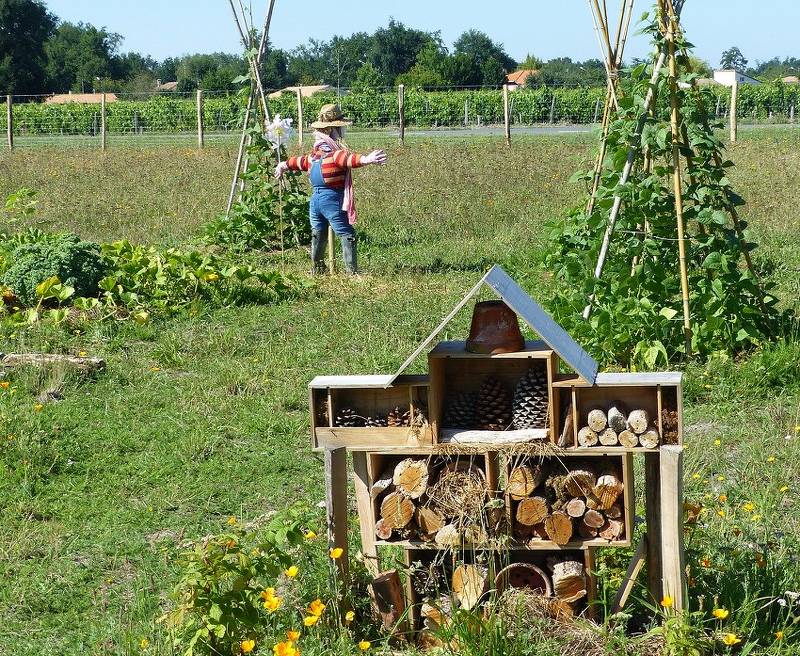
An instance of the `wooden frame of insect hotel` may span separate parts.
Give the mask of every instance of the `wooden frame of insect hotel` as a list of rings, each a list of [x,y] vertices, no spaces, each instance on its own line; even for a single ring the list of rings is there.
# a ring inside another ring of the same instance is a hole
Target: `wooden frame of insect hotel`
[[[347,452],[351,453],[363,555],[374,578],[373,599],[386,627],[410,617],[412,632],[438,626],[453,607],[474,608],[510,586],[536,590],[562,613],[593,615],[597,584],[593,567],[597,548],[633,547],[636,526],[633,458],[640,453],[644,459],[644,512],[647,524],[612,610],[622,609],[645,562],[649,594],[657,601],[668,594],[679,611],[685,606],[682,530],[682,390],[680,373],[598,373],[597,363],[497,265],[484,276],[394,375],[320,376],[309,383],[313,449],[325,452],[329,545],[346,550],[337,572],[347,582]],[[486,286],[500,297],[499,309],[512,317],[488,318],[488,327],[519,332],[518,317],[541,338],[501,349],[482,349],[473,331],[468,342],[434,341],[440,332]],[[407,567],[403,592],[397,571],[380,572],[379,549],[387,545],[404,550]],[[428,375],[404,375],[407,366],[428,350]]]

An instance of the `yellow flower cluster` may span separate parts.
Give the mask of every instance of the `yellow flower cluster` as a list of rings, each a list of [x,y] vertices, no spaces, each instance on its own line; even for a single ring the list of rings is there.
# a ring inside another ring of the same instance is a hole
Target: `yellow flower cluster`
[[[262,591],[260,595],[263,601],[263,605],[266,610],[271,613],[276,611],[282,606],[282,598],[275,594],[275,588],[270,587]]]
[[[309,606],[307,610],[307,614],[304,620],[304,626],[309,627],[314,626],[325,611],[326,605],[319,599],[315,599]]]
[[[299,656],[300,652],[293,642],[287,640],[287,641],[278,643],[273,647],[273,651],[275,656]]]

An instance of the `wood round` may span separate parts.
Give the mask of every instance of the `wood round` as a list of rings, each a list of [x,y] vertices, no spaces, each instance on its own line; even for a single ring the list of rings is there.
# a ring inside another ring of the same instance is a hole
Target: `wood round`
[[[502,594],[507,587],[519,589],[524,588],[542,592],[544,596],[551,597],[553,593],[550,577],[540,568],[535,565],[526,563],[514,563],[500,570],[495,579],[495,584],[498,594]]]

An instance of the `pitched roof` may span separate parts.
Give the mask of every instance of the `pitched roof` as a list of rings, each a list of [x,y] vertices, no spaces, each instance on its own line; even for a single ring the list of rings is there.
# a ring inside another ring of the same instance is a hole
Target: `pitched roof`
[[[800,84],[800,77],[799,77],[795,75],[791,75],[783,78],[782,81],[786,84]]]
[[[170,81],[155,85],[158,91],[177,91],[178,82],[176,81]]]
[[[308,86],[291,86],[274,92],[269,94],[269,98],[275,99],[280,97],[284,93],[291,93],[295,94],[298,90],[301,90],[301,95],[305,98],[310,97],[318,93],[329,91],[333,88],[329,85],[310,85]]]
[[[81,94],[55,94],[49,97],[45,100],[45,104],[66,104],[70,103],[91,104],[100,104],[102,99],[102,93],[83,93]],[[115,93],[106,93],[106,102],[116,102],[118,99]]]
[[[508,74],[506,77],[508,83],[513,84],[524,85],[529,77],[536,76],[538,73],[538,71],[531,69],[524,69]]]

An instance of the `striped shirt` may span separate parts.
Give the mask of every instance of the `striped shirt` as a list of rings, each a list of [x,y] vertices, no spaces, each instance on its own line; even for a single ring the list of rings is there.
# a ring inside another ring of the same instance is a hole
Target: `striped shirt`
[[[343,149],[332,153],[321,149],[316,149],[309,155],[290,157],[287,162],[288,168],[295,171],[310,171],[314,160],[322,158],[321,164],[323,180],[327,187],[335,189],[344,189],[347,170],[363,166],[363,156]]]

